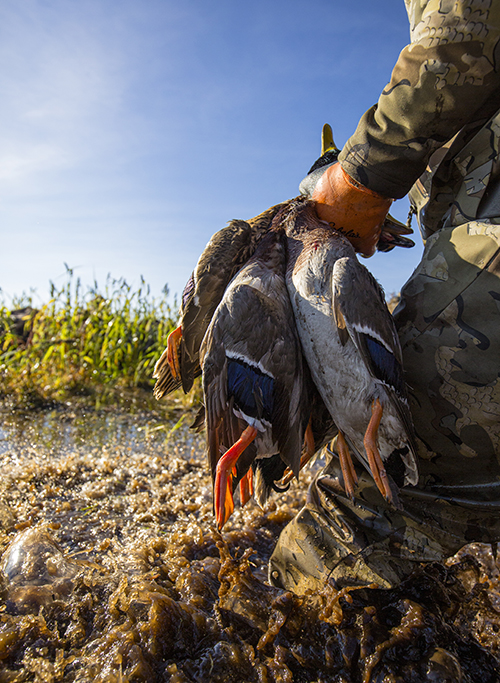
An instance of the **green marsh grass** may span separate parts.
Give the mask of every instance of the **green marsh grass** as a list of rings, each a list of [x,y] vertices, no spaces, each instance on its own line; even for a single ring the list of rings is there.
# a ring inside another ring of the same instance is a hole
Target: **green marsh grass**
[[[51,283],[50,300],[31,316],[25,323],[25,341],[14,332],[14,322],[9,309],[33,306],[31,297],[25,297],[8,306],[0,300],[0,396],[7,397],[16,404],[40,404],[73,400],[91,401],[99,407],[103,403],[123,403],[140,394],[149,397],[154,383],[152,376],[154,366],[166,345],[167,337],[176,324],[177,312],[167,301],[166,296],[158,298],[152,296],[148,285],[142,279],[139,288],[134,291],[125,280],[108,277],[103,291],[97,284],[85,290],[78,279],[74,278],[72,270],[67,268],[67,282],[59,289]]]

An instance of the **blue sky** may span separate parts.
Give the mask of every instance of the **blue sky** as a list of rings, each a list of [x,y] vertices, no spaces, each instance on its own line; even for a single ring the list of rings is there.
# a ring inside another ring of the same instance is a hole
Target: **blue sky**
[[[85,283],[104,282],[108,272],[138,286],[141,274],[158,295],[167,283],[172,295],[180,292],[209,237],[233,218],[249,218],[271,205],[297,195],[300,180],[319,154],[321,126],[328,121],[333,125],[336,143],[341,147],[353,131],[362,113],[378,99],[399,53],[410,37],[403,0],[359,0],[352,2],[329,0],[182,0],[3,0],[0,6],[0,222],[2,237],[0,256],[0,285],[6,298],[36,289],[35,302],[46,300],[49,280],[63,284],[66,262]],[[419,236],[414,250],[399,250],[364,261],[388,292],[398,291],[419,260],[421,249]],[[405,199],[395,204],[392,214],[405,221],[408,205]]]

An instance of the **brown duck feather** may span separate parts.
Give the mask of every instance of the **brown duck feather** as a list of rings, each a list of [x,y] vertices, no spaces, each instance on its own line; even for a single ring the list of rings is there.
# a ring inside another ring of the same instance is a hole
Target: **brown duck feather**
[[[249,220],[233,220],[224,228],[213,235],[203,251],[182,295],[179,323],[182,330],[182,337],[179,350],[179,357],[181,380],[174,379],[167,358],[167,348],[155,366],[153,377],[157,380],[154,389],[154,394],[157,399],[182,386],[185,393],[189,392],[195,378],[201,374],[199,359],[199,349],[206,331],[230,281],[252,255],[262,237],[268,231],[274,217],[285,204],[278,204]]]

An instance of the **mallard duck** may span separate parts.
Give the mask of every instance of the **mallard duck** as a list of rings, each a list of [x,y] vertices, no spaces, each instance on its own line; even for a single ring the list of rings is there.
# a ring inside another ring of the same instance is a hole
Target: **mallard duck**
[[[316,446],[310,422],[313,386],[304,364],[285,281],[285,252],[283,231],[270,230],[261,240],[253,256],[231,282],[211,321],[201,348],[207,441],[214,486],[214,503],[217,525],[221,529],[234,509],[233,488],[240,481],[240,497],[243,505],[253,493],[260,504],[264,503],[274,482],[281,479],[287,467],[297,476],[300,468],[304,440],[307,432],[309,444],[306,449],[311,456]]]
[[[224,228],[213,235],[200,257],[196,266],[183,291],[181,302],[179,326],[169,335],[166,348],[155,366],[153,377],[157,380],[154,389],[154,394],[157,399],[182,386],[185,393],[189,392],[195,378],[200,375],[199,354],[200,345],[214,313],[231,279],[253,254],[259,241],[268,229],[276,213],[282,208],[283,203],[272,207],[249,221],[233,220]]]
[[[403,374],[401,349],[392,318],[386,306],[382,289],[370,273],[357,259],[352,245],[345,236],[318,219],[312,202],[299,198],[284,209],[282,222],[287,234],[287,285],[304,354],[317,388],[339,430],[337,444],[346,492],[353,499],[357,478],[351,455],[351,451],[371,473],[381,493],[388,501],[397,506],[397,485],[416,484],[418,477],[413,428]]]

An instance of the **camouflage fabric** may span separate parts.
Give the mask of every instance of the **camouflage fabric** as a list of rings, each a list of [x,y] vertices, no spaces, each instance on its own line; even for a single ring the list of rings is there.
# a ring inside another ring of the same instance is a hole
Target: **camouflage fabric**
[[[498,54],[500,49],[500,3],[490,0],[406,0],[411,29],[411,44],[403,50],[396,64],[390,81],[382,93],[377,104],[362,117],[354,134],[347,142],[339,156],[339,161],[346,172],[365,186],[387,197],[398,198],[404,196],[425,169],[430,156],[460,130],[467,126],[463,134],[465,141],[500,108],[500,78]]]
[[[343,489],[341,468],[336,457],[332,457],[331,461],[310,486],[306,504],[299,514],[283,530],[269,563],[269,577],[272,584],[300,594],[310,589],[318,590],[328,581],[336,587],[376,584],[384,588],[394,586],[421,562],[438,561],[455,553],[466,543],[466,538],[477,540],[478,535],[488,541],[491,537],[492,511],[487,509],[482,512],[487,526],[477,534],[477,510],[471,519],[470,512],[430,491],[406,488],[401,490],[400,498],[404,509],[400,511],[389,508],[366,472],[358,469],[359,483],[356,492],[356,504],[351,503]],[[500,532],[500,523],[497,516],[495,534]]]
[[[489,223],[500,223],[499,213],[500,207],[499,201],[500,159],[499,149],[500,131],[500,115],[498,112],[478,130],[466,144],[465,138],[470,136],[467,128],[431,156],[426,172],[419,178],[411,189],[409,195],[412,205],[416,211],[418,221],[424,241],[438,230],[444,227],[457,226],[475,218],[487,218]]]
[[[401,489],[402,511],[389,508],[367,472],[360,471],[355,506],[344,494],[340,466],[335,454],[310,487],[305,507],[283,531],[270,561],[270,582],[299,593],[332,580],[337,586],[375,583],[386,588],[396,583],[418,563],[445,559],[470,541],[497,542],[500,538],[500,179],[499,166],[500,110],[500,83],[494,69],[499,40],[500,4],[486,1],[407,1],[414,43],[402,52],[389,87],[382,95],[378,107],[368,112],[339,158],[345,170],[370,188],[392,197],[404,195],[420,170],[427,169],[410,191],[426,246],[421,262],[402,290],[401,302],[394,314],[399,333],[419,449],[419,485]]]
[[[299,593],[320,587],[326,580],[334,581],[337,586],[376,583],[384,588],[394,585],[415,567],[415,563],[443,560],[471,541],[496,542],[500,537],[500,225],[477,221],[436,232],[427,242],[422,261],[403,290],[401,303],[395,313],[399,330],[410,393],[410,402],[419,444],[419,483],[417,487],[406,487],[399,492],[403,510],[397,511],[389,507],[366,472],[358,469],[359,482],[355,505],[345,496],[338,459],[334,456],[310,487],[305,507],[283,532],[270,562],[270,580],[276,584]]]
[[[425,459],[420,465],[420,471],[427,481],[441,482],[455,480],[457,470],[463,470],[462,477],[468,485],[484,482],[500,475],[496,454],[500,452],[500,264],[500,226],[485,222],[475,221],[455,227],[444,228],[427,240],[423,260],[403,289],[401,302],[395,312],[410,393],[412,413],[420,441],[420,456]],[[433,474],[426,472],[428,464],[440,463]],[[475,458],[475,467],[471,468],[470,458]]]

